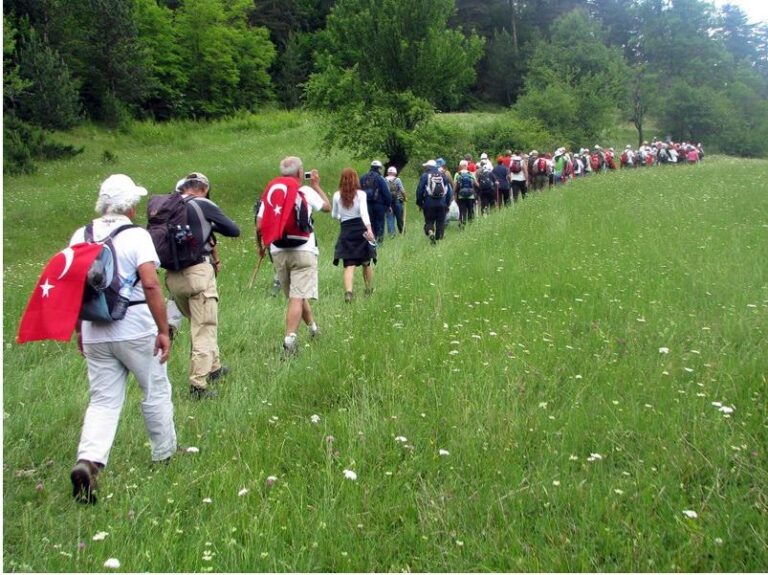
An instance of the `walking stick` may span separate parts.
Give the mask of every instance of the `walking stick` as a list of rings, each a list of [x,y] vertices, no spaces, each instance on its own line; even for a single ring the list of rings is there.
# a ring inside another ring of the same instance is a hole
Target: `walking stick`
[[[253,272],[252,273],[249,282],[248,287],[250,290],[253,286],[254,281],[256,277],[264,259],[264,252],[260,250],[259,254],[260,254],[259,258]]]
[[[404,200],[403,205],[403,217],[402,215],[403,221],[402,234],[405,235],[406,231],[406,227],[407,219],[406,221],[407,211],[407,204]]]

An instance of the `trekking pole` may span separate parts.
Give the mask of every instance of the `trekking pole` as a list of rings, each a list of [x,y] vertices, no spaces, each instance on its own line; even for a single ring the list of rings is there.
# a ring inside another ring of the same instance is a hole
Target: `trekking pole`
[[[402,220],[403,218],[402,234],[405,235],[406,231],[406,226],[407,220],[406,215],[407,217],[407,203],[403,201],[403,213]]]
[[[250,290],[253,286],[253,284],[256,277],[264,259],[265,251],[261,249],[259,251],[259,258],[253,272],[252,272],[248,286]]]

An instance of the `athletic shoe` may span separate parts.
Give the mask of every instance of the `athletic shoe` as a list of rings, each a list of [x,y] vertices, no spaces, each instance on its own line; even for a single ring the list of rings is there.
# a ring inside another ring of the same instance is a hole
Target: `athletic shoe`
[[[95,464],[86,460],[79,460],[72,470],[70,476],[73,487],[73,497],[77,502],[85,504],[95,504],[97,501],[96,493],[97,489],[97,484],[96,477],[99,472],[99,467]]]
[[[298,352],[297,337],[294,333],[284,338],[283,347],[283,355],[286,357],[295,356]]]
[[[315,338],[319,336],[320,334],[319,326],[314,322],[309,327],[310,338]]]
[[[230,372],[230,368],[226,365],[221,365],[220,368],[209,373],[206,379],[208,383],[215,383],[220,379],[224,377]]]
[[[430,241],[432,245],[436,245],[436,239],[435,234],[433,230],[429,230],[428,234],[429,238]]]
[[[353,292],[351,291],[346,291],[345,294],[344,299],[345,303],[351,303],[353,300]]]
[[[218,396],[218,392],[214,390],[207,388],[203,388],[190,385],[190,398],[194,400],[214,399]]]

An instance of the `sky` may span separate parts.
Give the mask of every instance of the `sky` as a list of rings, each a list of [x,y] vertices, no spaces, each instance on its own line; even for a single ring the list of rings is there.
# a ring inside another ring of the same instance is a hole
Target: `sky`
[[[768,0],[716,0],[715,3],[718,7],[728,3],[739,6],[747,16],[750,23],[762,22],[768,24]]]

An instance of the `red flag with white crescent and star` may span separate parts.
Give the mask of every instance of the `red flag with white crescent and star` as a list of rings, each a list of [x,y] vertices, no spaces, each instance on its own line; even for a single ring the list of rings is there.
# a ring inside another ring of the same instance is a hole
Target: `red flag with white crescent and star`
[[[298,190],[298,183],[295,178],[285,177],[277,177],[268,183],[261,198],[264,209],[259,229],[263,244],[266,248],[273,242],[282,237],[285,226],[292,214],[291,208],[295,203]]]
[[[60,251],[49,260],[40,277],[30,298],[20,323],[16,341],[20,343],[48,339],[60,341],[69,341],[74,330],[79,316],[87,274],[91,264],[101,252],[102,245],[98,243],[79,243]]]

